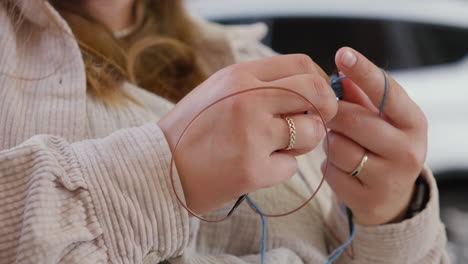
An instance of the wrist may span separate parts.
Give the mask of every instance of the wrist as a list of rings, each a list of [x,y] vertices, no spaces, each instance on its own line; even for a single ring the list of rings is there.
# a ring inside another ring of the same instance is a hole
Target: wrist
[[[416,184],[413,184],[412,190],[409,196],[408,196],[409,198],[402,210],[400,210],[399,214],[398,214],[392,219],[386,223],[383,224],[386,224],[398,223],[406,219],[406,216],[409,209],[411,205],[413,197],[414,197],[416,190]]]
[[[429,186],[427,182],[420,176],[419,176],[416,181],[414,185],[410,201],[406,207],[399,215],[388,223],[398,223],[411,218],[415,216],[425,208],[427,203],[429,199]]]
[[[386,204],[381,204],[375,207],[367,207],[360,210],[353,211],[354,219],[356,223],[361,225],[368,226],[375,226],[396,223],[403,221],[406,217],[408,211],[411,205],[417,189],[415,183],[406,186],[404,190],[400,190],[399,195],[394,195],[391,201],[387,200]]]

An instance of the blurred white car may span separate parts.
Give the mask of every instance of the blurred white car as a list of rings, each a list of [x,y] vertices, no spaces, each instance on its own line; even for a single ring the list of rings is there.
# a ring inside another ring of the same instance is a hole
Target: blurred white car
[[[262,22],[266,23],[270,30],[265,39],[265,44],[282,53],[305,53],[309,55],[330,74],[334,71],[334,55],[337,49],[343,46],[349,46],[357,49],[370,58],[378,65],[388,70],[405,88],[413,99],[422,107],[429,121],[429,146],[427,163],[436,173],[462,169],[468,176],[468,1],[444,0],[399,0],[385,1],[377,0],[193,0],[187,0],[189,11],[208,19],[227,24]]]

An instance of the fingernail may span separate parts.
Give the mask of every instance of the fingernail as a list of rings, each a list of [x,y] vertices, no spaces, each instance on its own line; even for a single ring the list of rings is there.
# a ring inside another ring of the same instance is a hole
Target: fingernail
[[[342,56],[342,62],[345,67],[349,68],[353,67],[356,63],[357,62],[357,58],[352,52],[348,51],[346,51]]]

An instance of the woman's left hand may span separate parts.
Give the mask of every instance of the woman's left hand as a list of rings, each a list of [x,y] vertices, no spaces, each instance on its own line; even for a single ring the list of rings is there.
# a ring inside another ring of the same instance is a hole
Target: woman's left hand
[[[384,106],[382,117],[378,116],[378,108],[381,103],[384,91],[384,76],[382,71],[357,51],[349,48],[342,48],[337,52],[336,59],[337,66],[348,79],[343,80],[344,94],[344,100],[339,102],[338,114],[327,124],[331,130],[329,145],[329,164],[327,180],[337,195],[338,199],[343,201],[352,211],[357,223],[365,225],[376,225],[401,221],[404,216],[411,200],[414,190],[415,182],[421,171],[426,157],[427,145],[427,121],[422,111],[410,98],[402,87],[388,75],[388,90],[387,99]],[[360,173],[356,176],[352,176],[351,172],[359,165],[364,155],[368,155],[368,160]]]

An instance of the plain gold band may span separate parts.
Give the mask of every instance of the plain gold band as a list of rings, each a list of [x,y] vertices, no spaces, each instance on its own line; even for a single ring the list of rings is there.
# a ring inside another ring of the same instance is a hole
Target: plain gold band
[[[286,149],[284,150],[290,150],[294,148],[295,147],[296,139],[296,128],[294,123],[291,117],[287,116],[283,118],[287,121],[285,122],[287,122],[290,134],[289,143]]]
[[[350,175],[355,177],[358,176],[364,167],[368,160],[368,155],[366,154],[365,153],[363,157],[360,162],[360,163],[356,168]]]

